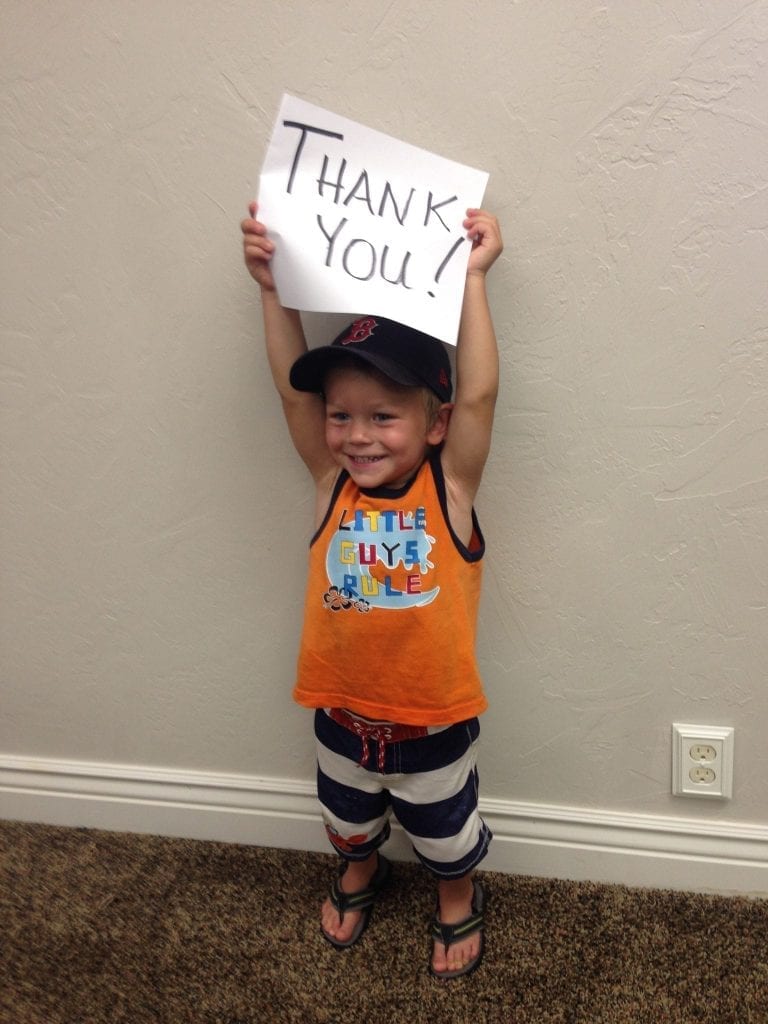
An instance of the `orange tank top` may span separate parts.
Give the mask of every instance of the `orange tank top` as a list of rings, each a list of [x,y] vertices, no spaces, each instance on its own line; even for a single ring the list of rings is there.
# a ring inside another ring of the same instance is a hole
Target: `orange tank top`
[[[459,541],[448,522],[446,497],[439,452],[433,452],[410,483],[400,490],[361,491],[344,472],[340,475],[324,520],[310,544],[309,575],[294,700],[306,707],[343,707],[369,718],[414,725],[447,725],[480,714],[487,706],[474,654],[484,541],[474,512],[474,534],[468,549]]]

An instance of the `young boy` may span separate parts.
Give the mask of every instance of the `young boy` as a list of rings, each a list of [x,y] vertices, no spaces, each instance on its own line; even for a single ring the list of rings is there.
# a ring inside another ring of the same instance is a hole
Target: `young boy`
[[[438,906],[432,926],[431,974],[449,979],[474,971],[482,958],[484,893],[473,872],[486,853],[492,835],[478,814],[476,757],[477,717],[487,706],[475,662],[474,641],[484,541],[472,506],[489,449],[498,381],[497,346],[485,289],[485,276],[503,249],[497,220],[484,210],[468,210],[464,225],[471,243],[456,356],[456,394],[451,402],[451,366],[441,341],[379,317],[362,317],[343,330],[331,345],[308,351],[298,312],[281,305],[270,266],[275,247],[253,204],[242,226],[246,267],[261,289],[267,355],[294,445],[315,482],[315,523],[295,700],[314,710],[318,755],[318,792],[329,837],[343,863],[321,912],[322,934],[338,949],[354,944],[368,923],[377,894],[389,878],[390,864],[377,850],[389,836],[389,817],[394,811],[417,855],[438,881]]]

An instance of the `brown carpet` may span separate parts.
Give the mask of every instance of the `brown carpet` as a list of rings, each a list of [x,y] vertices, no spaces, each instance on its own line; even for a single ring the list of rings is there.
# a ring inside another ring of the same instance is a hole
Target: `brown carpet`
[[[213,843],[0,822],[0,1020],[5,1024],[338,1024],[503,1022],[517,1024],[768,1024],[768,901],[722,898],[484,873],[489,898],[487,951],[481,970],[465,979],[444,984],[428,977],[426,923],[433,909],[433,887],[417,865],[396,864],[396,884],[381,897],[366,935],[353,950],[337,953],[318,935],[317,910],[335,862],[328,856]]]

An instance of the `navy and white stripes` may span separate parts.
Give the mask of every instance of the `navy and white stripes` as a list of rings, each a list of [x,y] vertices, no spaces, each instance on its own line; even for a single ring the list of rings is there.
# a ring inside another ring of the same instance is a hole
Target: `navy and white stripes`
[[[476,761],[479,721],[475,718],[446,727],[429,728],[425,737],[385,743],[383,751],[383,772],[375,757],[361,767],[361,737],[332,718],[324,710],[318,710],[315,717],[318,763],[318,793],[329,838],[341,856],[362,861],[389,837],[389,819],[393,813],[408,835],[417,856],[431,873],[442,879],[460,878],[476,867],[485,855],[492,835],[480,817],[477,805],[478,782]]]

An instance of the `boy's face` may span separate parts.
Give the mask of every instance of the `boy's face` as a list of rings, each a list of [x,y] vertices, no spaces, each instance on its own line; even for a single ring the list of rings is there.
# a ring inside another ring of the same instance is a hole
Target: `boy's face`
[[[403,486],[414,474],[424,460],[428,447],[445,439],[450,406],[442,406],[433,424],[429,424],[423,391],[419,388],[401,387],[382,376],[350,364],[330,370],[324,382],[326,413],[326,442],[334,458],[359,487],[368,488]]]

